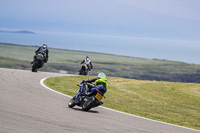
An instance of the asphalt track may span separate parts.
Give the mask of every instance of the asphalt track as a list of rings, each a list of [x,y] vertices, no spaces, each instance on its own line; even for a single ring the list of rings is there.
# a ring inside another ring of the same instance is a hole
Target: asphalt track
[[[59,76],[70,76],[66,74],[51,73],[43,72],[33,73],[30,71],[10,69],[0,68],[0,133],[69,133],[73,132],[76,133],[87,133],[91,132],[100,133],[128,133],[126,132],[135,133],[199,133],[200,131],[164,123],[141,118],[136,116],[121,113],[110,110],[100,107],[94,108],[88,112],[81,111],[81,110],[78,106],[73,109],[68,108],[67,104],[70,98],[56,93],[47,89],[40,84],[41,79],[50,77]]]

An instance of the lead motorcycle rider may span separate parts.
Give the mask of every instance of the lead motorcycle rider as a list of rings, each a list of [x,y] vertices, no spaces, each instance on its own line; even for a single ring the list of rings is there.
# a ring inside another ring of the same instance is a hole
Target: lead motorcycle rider
[[[33,61],[30,63],[33,64],[33,62],[37,59],[37,55],[40,54],[42,54],[44,58],[41,62],[40,60],[40,64],[42,68],[45,62],[46,64],[48,60],[49,55],[48,57],[48,55],[49,51],[47,47],[47,44],[45,43],[35,51],[35,56],[33,57]]]
[[[75,104],[78,105],[79,105],[81,96],[86,95],[88,95],[93,94],[91,93],[97,90],[101,91],[103,94],[103,96],[106,92],[108,87],[108,83],[106,77],[106,75],[105,74],[101,72],[102,73],[99,73],[97,77],[93,79],[84,80],[80,83],[87,83],[88,87],[88,90],[86,90],[83,86],[80,90],[76,95],[75,98]],[[103,104],[103,102],[100,103]],[[94,85],[93,83],[94,81]]]

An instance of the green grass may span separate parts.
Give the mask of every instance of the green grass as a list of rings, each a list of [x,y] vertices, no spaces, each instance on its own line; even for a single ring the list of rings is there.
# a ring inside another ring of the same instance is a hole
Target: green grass
[[[13,59],[4,58],[0,57],[0,67],[7,68],[22,69],[31,69],[30,63],[26,61],[15,60]]]
[[[183,126],[200,130],[200,84],[190,83],[176,83],[160,81],[152,81],[144,80],[146,81],[139,80],[120,78],[112,77],[108,77],[109,86],[108,90],[106,94],[106,99],[103,100],[104,104],[103,106],[117,110],[136,115],[152,119]],[[72,76],[70,77],[56,77],[45,80],[45,84],[55,90],[63,93],[69,95],[74,96],[79,88],[75,85],[85,79],[93,78],[90,76]]]

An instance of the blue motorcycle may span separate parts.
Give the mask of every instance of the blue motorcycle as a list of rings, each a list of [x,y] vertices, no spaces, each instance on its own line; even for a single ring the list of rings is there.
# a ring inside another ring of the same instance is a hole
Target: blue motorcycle
[[[105,90],[100,88],[97,89],[93,84],[84,82],[81,82],[79,86],[79,89],[76,95],[69,101],[68,106],[69,108],[73,108],[76,105],[82,107],[83,112],[84,111],[88,111],[92,108],[96,107],[103,104],[102,99],[106,97],[104,96]],[[93,89],[89,89],[90,86],[91,88],[91,86],[95,87]]]

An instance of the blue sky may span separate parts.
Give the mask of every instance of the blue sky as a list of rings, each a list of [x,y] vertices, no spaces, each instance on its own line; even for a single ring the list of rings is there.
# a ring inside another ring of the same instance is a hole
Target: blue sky
[[[1,24],[0,29],[23,29],[38,30],[53,31],[72,32],[94,34],[102,34],[128,36],[161,38],[182,39],[199,40],[200,34],[200,0],[168,0],[164,1],[158,0],[72,0],[28,0],[1,0],[0,11]]]
[[[79,36],[83,35],[88,38],[83,38],[76,42],[76,39],[70,40],[67,38],[74,46],[74,50],[77,43],[89,44],[93,41],[94,47],[98,47],[98,44],[110,45],[114,45],[116,40],[117,40],[116,44],[128,47],[133,44],[137,47],[143,47],[148,46],[149,53],[154,53],[153,49],[160,48],[166,52],[164,57],[157,55],[153,56],[145,55],[147,53],[145,52],[135,56],[157,58],[172,59],[167,57],[167,52],[175,51],[180,47],[190,48],[195,50],[198,54],[197,50],[200,46],[200,0],[0,0],[0,30],[30,30],[36,32],[40,32],[65,33]],[[107,50],[106,53],[112,53],[112,51]],[[182,54],[179,59],[173,58],[176,60],[181,60]],[[167,51],[166,45],[171,50]],[[123,51],[122,54],[127,52]],[[66,40],[62,42],[68,42]],[[164,51],[160,51],[162,54]],[[176,50],[174,50],[175,46]],[[0,40],[1,42],[1,35]]]

